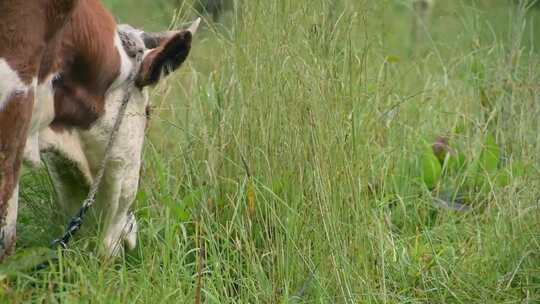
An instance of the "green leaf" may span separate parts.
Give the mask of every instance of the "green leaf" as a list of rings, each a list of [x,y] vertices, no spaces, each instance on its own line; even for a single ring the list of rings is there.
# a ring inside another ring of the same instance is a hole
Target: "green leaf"
[[[438,159],[432,152],[430,148],[422,154],[421,162],[422,178],[424,183],[429,189],[433,189],[436,185],[440,178],[442,169]]]
[[[459,119],[461,120],[457,121],[453,129],[453,133],[458,135],[465,134],[470,127],[468,122],[464,119]]]
[[[397,56],[393,55],[389,55],[386,57],[386,61],[389,63],[398,63],[400,60],[401,59]]]
[[[524,163],[519,161],[513,161],[511,165],[511,173],[513,178],[519,178],[524,176],[525,175],[526,167]]]
[[[480,88],[480,99],[481,105],[487,110],[492,112],[493,106],[489,98],[485,89],[484,88]]]
[[[495,181],[496,185],[500,187],[504,187],[510,184],[513,178],[518,178],[523,176],[525,172],[525,167],[522,162],[517,161],[513,161],[509,167],[503,169],[498,171],[495,177]]]
[[[488,134],[481,154],[478,162],[479,168],[490,175],[494,175],[497,171],[500,157],[500,149],[495,140],[495,138],[492,134]]]
[[[480,189],[485,189],[488,184],[488,180],[495,181],[497,177],[499,161],[501,152],[495,140],[495,138],[492,134],[488,134],[486,138],[479,157],[471,164],[467,171],[468,181],[468,185]],[[500,177],[502,182],[505,177]]]
[[[510,184],[510,183],[512,176],[510,172],[506,170],[500,170],[495,176],[495,181],[494,181],[497,186],[502,188],[505,187]]]
[[[182,203],[177,201],[167,200],[166,204],[171,212],[173,213],[174,217],[178,220],[182,222],[188,221],[190,217],[190,214]]]
[[[191,209],[198,205],[201,201],[203,199],[203,195],[205,190],[205,188],[199,188],[192,191],[187,195],[183,198],[182,203],[186,208]]]
[[[466,156],[463,154],[456,151],[456,152],[448,155],[445,165],[449,172],[450,172],[454,173],[459,172],[465,168],[466,166]]]
[[[173,213],[177,219],[183,222],[187,221],[191,218],[192,211],[197,204],[203,199],[204,188],[200,188],[195,190],[194,190],[189,193],[180,201],[175,201],[168,198],[165,202],[166,204]]]
[[[475,59],[471,64],[470,70],[470,74],[472,82],[477,86],[485,82],[486,74],[486,69],[484,64],[480,61]]]

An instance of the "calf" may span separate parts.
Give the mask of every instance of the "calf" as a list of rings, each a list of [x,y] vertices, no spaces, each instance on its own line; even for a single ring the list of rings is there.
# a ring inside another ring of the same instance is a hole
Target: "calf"
[[[118,26],[112,16],[98,0],[85,0],[78,3],[68,21],[45,50],[39,73],[37,90],[38,100],[33,109],[30,131],[25,150],[25,157],[30,163],[39,164],[40,154],[47,165],[60,206],[68,215],[72,215],[80,206],[86,195],[103,159],[106,145],[123,98],[129,88],[130,98],[126,113],[110,156],[96,200],[97,217],[101,225],[99,230],[103,233],[103,247],[108,255],[118,254],[125,244],[130,248],[135,247],[137,227],[134,216],[128,212],[137,191],[148,102],[145,88],[157,83],[162,76],[176,70],[185,60],[189,54],[192,37],[198,27],[199,19],[186,31],[171,31],[159,34],[146,33],[128,26]],[[142,60],[140,64],[135,61],[137,52],[142,54]],[[134,86],[127,85],[134,74]]]
[[[46,1],[10,0],[1,0],[0,5],[0,261],[14,249],[15,239],[15,223],[17,215],[18,187],[18,177],[25,143],[34,104],[34,96],[40,64],[46,49],[71,14],[78,1],[74,0],[52,0]]]

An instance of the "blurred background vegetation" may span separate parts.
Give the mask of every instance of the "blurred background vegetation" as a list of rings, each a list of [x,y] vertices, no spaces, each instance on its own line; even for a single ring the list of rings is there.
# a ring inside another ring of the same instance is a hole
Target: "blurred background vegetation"
[[[179,28],[203,13],[203,28],[195,38],[189,59],[179,71],[150,91],[154,110],[145,146],[141,185],[134,208],[141,228],[139,248],[111,267],[82,246],[69,252],[58,267],[37,275],[17,275],[6,290],[13,302],[185,303],[201,299],[207,303],[532,303],[540,301],[540,140],[540,105],[539,10],[529,7],[532,1],[472,0],[437,0],[419,40],[411,34],[414,14],[409,0],[325,0],[227,1],[218,14],[214,4],[174,0],[105,0],[119,21],[152,30]],[[26,173],[20,224],[20,249],[45,244],[57,233],[48,229],[55,199],[44,173]]]

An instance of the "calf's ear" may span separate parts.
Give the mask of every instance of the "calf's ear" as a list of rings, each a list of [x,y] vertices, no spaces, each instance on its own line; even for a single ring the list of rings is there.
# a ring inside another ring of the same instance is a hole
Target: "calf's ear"
[[[156,84],[164,74],[165,76],[173,72],[181,66],[188,56],[190,51],[192,38],[198,27],[200,19],[197,19],[187,30],[175,32],[169,32],[166,38],[161,40],[157,46],[149,51],[145,56],[142,63],[138,74],[135,80],[135,84],[140,87],[142,87]]]
[[[135,82],[137,86],[142,87],[155,84],[158,82],[162,75],[167,75],[174,71],[184,62],[188,55],[191,47],[192,34],[187,31],[182,31],[174,35],[165,41],[158,47],[150,51],[144,58],[137,76]]]

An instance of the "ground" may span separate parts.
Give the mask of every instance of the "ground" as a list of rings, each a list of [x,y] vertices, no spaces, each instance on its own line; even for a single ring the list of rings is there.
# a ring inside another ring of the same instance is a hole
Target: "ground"
[[[38,273],[26,272],[11,274],[1,281],[3,297],[14,303],[496,303],[532,303],[540,301],[540,234],[539,125],[540,109],[538,11],[524,11],[509,0],[440,1],[433,10],[428,30],[415,46],[411,41],[412,13],[406,1],[326,0],[272,1],[239,1],[234,12],[226,12],[220,24],[207,24],[195,41],[189,61],[180,71],[152,91],[153,113],[145,147],[142,180],[135,211],[139,221],[140,241],[136,250],[115,261],[104,261],[91,250],[91,240],[83,237],[55,266]],[[26,172],[23,180],[18,249],[20,254],[46,244],[60,232],[64,221],[55,219],[54,196],[45,171]],[[155,30],[193,20],[196,14],[180,1],[108,1],[119,20]],[[441,165],[431,146],[445,141]]]

